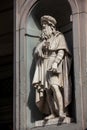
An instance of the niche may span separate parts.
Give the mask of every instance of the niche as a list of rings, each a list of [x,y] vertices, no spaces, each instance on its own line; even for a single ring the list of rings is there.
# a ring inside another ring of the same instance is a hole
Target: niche
[[[72,82],[72,101],[69,107],[69,110],[71,118],[75,120],[74,121],[76,120],[75,103],[74,83],[74,75],[73,54],[73,41],[72,26],[72,22],[70,21],[70,17],[72,13],[71,8],[68,2],[68,0],[52,0],[54,1],[46,0],[40,0],[39,2],[35,3],[31,9],[27,20],[27,32],[26,36],[27,40],[27,80],[27,88],[28,106],[28,110],[27,114],[29,127],[33,127],[35,126],[35,122],[43,119],[44,117],[44,115],[40,112],[36,106],[35,101],[35,91],[33,87],[32,86],[32,81],[34,73],[35,67],[35,62],[33,60],[33,50],[34,48],[37,44],[39,40],[40,32],[41,34],[41,29],[40,20],[41,16],[46,15],[50,15],[54,17],[57,21],[57,27],[56,25],[57,30],[58,30],[64,34],[66,40],[70,51],[72,55],[72,65],[71,72],[72,78],[71,76]]]

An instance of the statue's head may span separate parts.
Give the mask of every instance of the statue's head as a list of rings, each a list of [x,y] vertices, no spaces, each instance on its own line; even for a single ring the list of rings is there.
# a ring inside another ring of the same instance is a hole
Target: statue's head
[[[56,18],[52,18],[54,17],[47,15],[45,15],[41,17],[42,33],[41,35],[42,39],[47,38],[49,38],[53,35],[51,34],[55,34],[55,26],[57,22],[55,19]]]
[[[47,15],[45,15],[41,17],[41,24],[42,26],[45,22],[46,23],[51,26],[55,27],[55,26],[57,23],[56,19],[51,16]]]

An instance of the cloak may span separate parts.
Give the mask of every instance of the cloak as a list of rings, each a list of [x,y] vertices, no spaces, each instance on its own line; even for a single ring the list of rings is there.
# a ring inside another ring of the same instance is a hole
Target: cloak
[[[47,101],[46,91],[44,90],[49,89],[50,89],[49,86],[50,82],[49,78],[48,73],[50,73],[50,69],[52,64],[57,56],[59,50],[64,50],[64,56],[60,63],[59,64],[57,70],[57,74],[59,75],[58,86],[62,87],[64,91],[64,107],[66,107],[70,104],[71,100],[71,89],[72,91],[71,85],[72,87],[71,80],[70,72],[71,64],[71,55],[67,46],[67,44],[63,35],[63,34],[58,31],[57,31],[54,37],[50,38],[47,42],[49,42],[49,47],[48,52],[51,52],[48,55],[48,57],[43,57],[43,55],[37,59],[35,72],[34,74],[33,81],[32,83],[35,88],[36,94],[36,104],[40,111],[46,114],[49,114],[50,112],[49,107]],[[39,46],[40,44],[40,48],[38,49],[42,50],[43,44],[43,42],[38,45]],[[59,84],[59,81],[63,81],[61,82]]]

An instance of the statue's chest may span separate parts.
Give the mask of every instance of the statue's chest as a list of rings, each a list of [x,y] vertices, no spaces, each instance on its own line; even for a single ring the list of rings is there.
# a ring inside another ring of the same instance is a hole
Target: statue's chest
[[[49,39],[48,38],[47,42],[49,45],[49,50],[55,50],[58,46],[58,40],[54,37],[53,37]]]

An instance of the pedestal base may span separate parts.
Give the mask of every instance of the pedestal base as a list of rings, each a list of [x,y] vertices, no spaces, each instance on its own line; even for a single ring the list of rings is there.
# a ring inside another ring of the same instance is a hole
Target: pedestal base
[[[64,119],[62,118],[56,118],[48,120],[44,120],[36,121],[35,123],[35,127],[44,126],[57,124],[58,125],[67,123],[66,124],[72,123],[71,122],[72,119],[69,117],[65,117]]]

